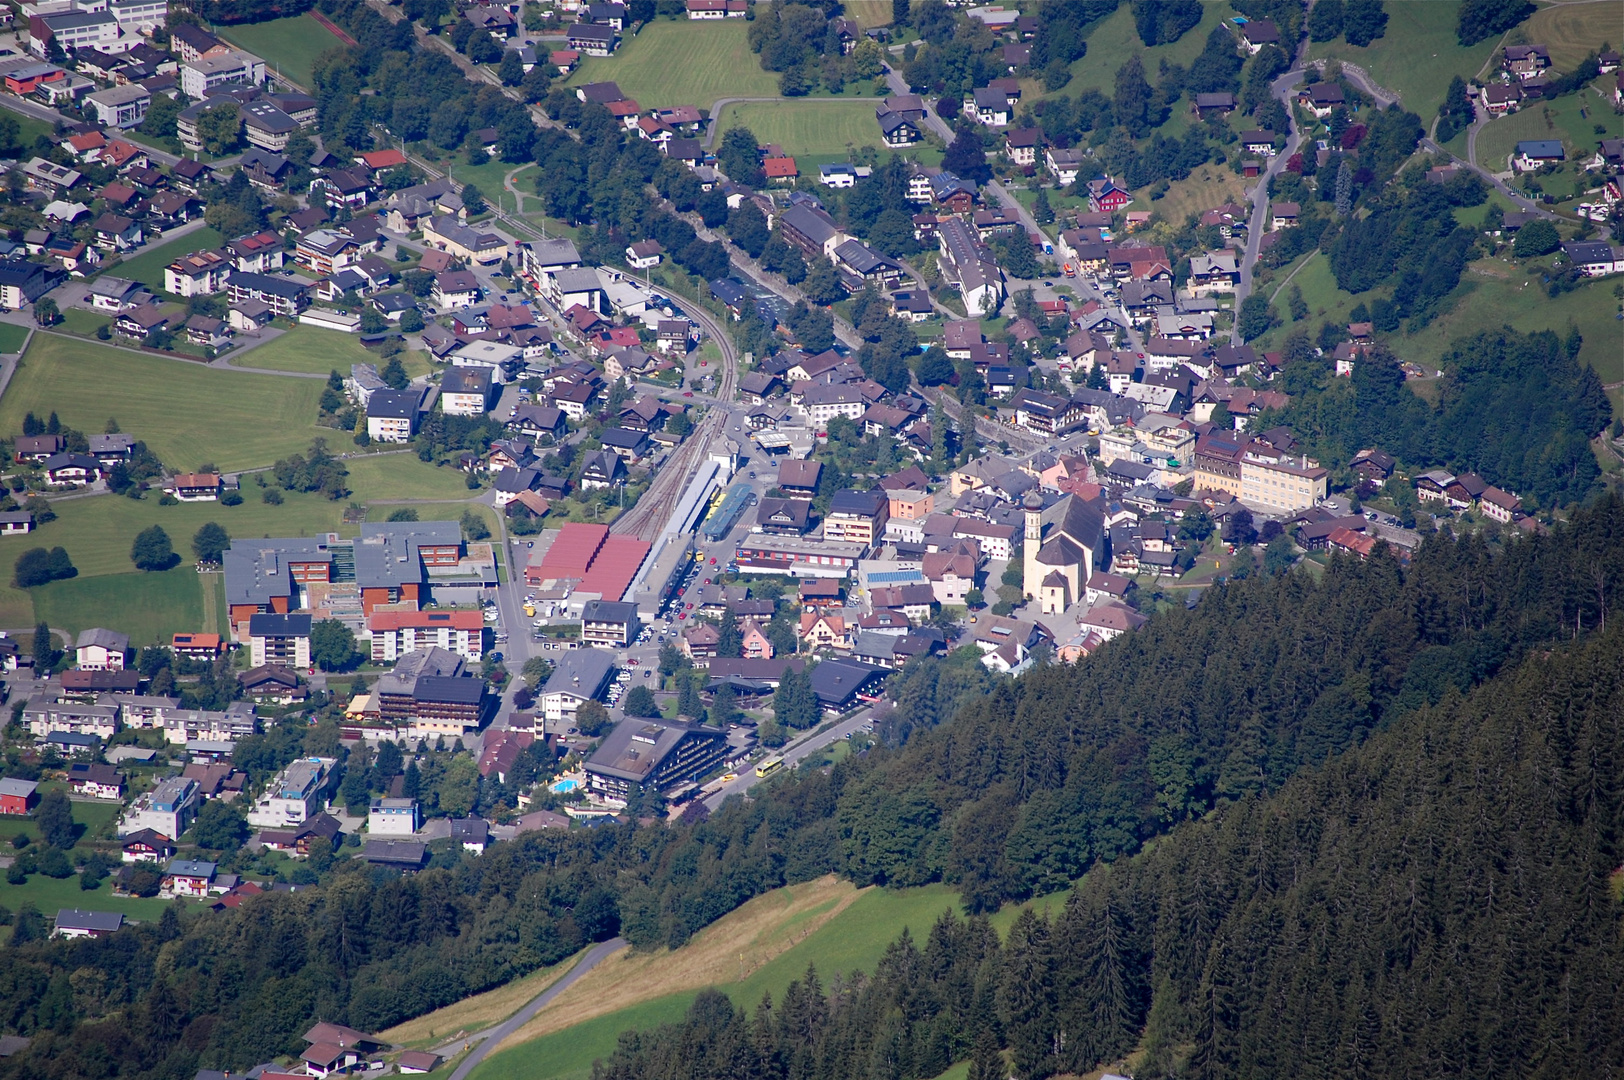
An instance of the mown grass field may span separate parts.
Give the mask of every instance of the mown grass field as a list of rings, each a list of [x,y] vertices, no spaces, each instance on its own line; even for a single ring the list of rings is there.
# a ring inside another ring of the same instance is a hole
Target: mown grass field
[[[74,847],[89,849],[97,842],[110,842],[114,837],[113,824],[120,810],[114,803],[73,801],[72,806],[73,820],[84,827]],[[9,846],[14,836],[25,835],[36,843],[40,841],[40,834],[34,818],[8,816],[0,817],[0,841],[4,841],[10,854]],[[41,785],[41,794],[55,788],[67,790],[66,782],[46,780]]]
[[[1389,19],[1384,36],[1365,48],[1351,46],[1342,38],[1310,45],[1310,58],[1335,58],[1363,67],[1382,88],[1400,94],[1404,108],[1418,115],[1428,127],[1436,116],[1452,77],[1458,75],[1467,81],[1475,77],[1498,45],[1498,36],[1464,48],[1459,45],[1456,36],[1458,3],[1450,0],[1386,4]]]
[[[131,259],[120,263],[110,271],[110,275],[143,283],[155,292],[162,292],[164,285],[164,268],[180,256],[207,249],[217,248],[224,243],[224,238],[215,230],[206,226],[169,242],[145,251]]]
[[[187,560],[179,566],[163,572],[77,578],[53,583],[34,590],[35,620],[76,633],[94,626],[111,626],[129,635],[132,647],[170,642],[173,633],[203,630],[203,587],[201,577]]]
[[[0,907],[14,913],[25,903],[32,903],[49,923],[53,923],[59,910],[63,908],[121,912],[130,918],[145,921],[158,919],[169,902],[164,900],[114,897],[106,880],[95,890],[81,890],[78,876],[56,879],[36,873],[22,886],[0,880]],[[113,839],[113,825],[120,808],[112,803],[74,801],[72,805],[73,819],[85,827],[75,845],[76,850],[87,851],[99,844],[105,847]],[[25,834],[37,845],[40,839],[38,828],[33,818],[0,818],[0,838],[8,854],[12,852],[11,839]],[[42,789],[66,786],[59,781],[43,784]]]
[[[26,411],[44,416],[55,410],[64,423],[88,433],[102,431],[109,417],[118,418],[121,429],[146,442],[167,466],[190,469],[209,461],[228,471],[261,466],[307,447],[313,438],[335,434],[315,426],[321,381],[233,372],[49,334],[36,334],[0,404],[0,431],[19,432]]]
[[[50,926],[61,909],[73,909],[122,912],[126,917],[145,922],[158,920],[171,901],[114,896],[106,880],[94,891],[82,891],[77,875],[55,880],[42,874],[33,874],[25,885],[16,885],[0,880],[0,905],[14,912],[25,903],[34,903]]]
[[[8,110],[5,114],[18,125],[19,140],[25,149],[31,148],[36,139],[42,136],[50,138],[54,135],[54,125],[47,121],[19,113],[15,113]]]
[[[733,104],[725,107],[717,120],[719,135],[732,127],[747,127],[761,143],[777,143],[796,160],[802,174],[814,173],[817,164],[848,160],[853,151],[864,146],[882,147],[873,102],[804,99],[790,102]]]
[[[893,23],[893,6],[890,0],[846,0],[843,6],[847,15],[855,19],[864,29],[889,26]]]
[[[454,469],[435,466],[421,462],[413,451],[351,458],[345,462],[351,473],[347,484],[355,494],[350,497],[359,502],[406,499],[464,500],[478,493],[467,488],[463,474]],[[440,517],[453,520],[461,514],[461,508],[436,509],[428,507],[419,511],[424,520]]]
[[[1162,61],[1187,67],[1202,52],[1212,29],[1235,14],[1228,3],[1207,1],[1201,23],[1170,44],[1146,48],[1138,35],[1130,9],[1126,4],[1093,27],[1087,37],[1088,46],[1085,55],[1071,64],[1072,79],[1055,94],[1073,96],[1083,89],[1097,89],[1109,96],[1113,93],[1115,74],[1132,53],[1139,53],[1148,78],[1154,81]],[[1189,101],[1183,101],[1176,108],[1189,109]]]
[[[381,369],[386,361],[362,345],[358,336],[310,326],[300,325],[247,352],[232,355],[230,361],[234,366],[319,374],[326,374],[334,369],[347,378],[354,363],[371,363]],[[432,370],[425,353],[411,351],[402,355],[402,362],[411,378]]]
[[[200,578],[192,568],[191,538],[205,522],[219,522],[232,537],[309,536],[330,532],[352,535],[359,530],[341,522],[347,501],[418,499],[462,500],[472,495],[457,472],[426,465],[410,453],[349,458],[351,497],[335,502],[314,494],[287,493],[281,506],[264,503],[260,486],[247,478],[241,506],[194,502],[162,507],[154,494],[139,501],[107,494],[56,503],[57,518],[24,537],[7,538],[0,546],[0,627],[23,628],[40,621],[71,631],[104,624],[128,632],[136,643],[167,639],[175,631],[204,629],[209,616],[205,604],[214,607],[213,622],[219,624],[220,591],[205,594],[213,580]],[[12,565],[23,550],[64,546],[78,571],[77,577],[26,591],[10,587]],[[134,536],[154,523],[164,528],[182,562],[175,570],[159,573],[136,572],[129,556]],[[421,520],[456,520],[462,514],[462,505],[420,506]],[[380,505],[370,517],[382,521],[394,507]],[[494,530],[495,519],[486,511],[487,524]],[[191,469],[202,462],[186,462],[182,466]]]
[[[589,1075],[593,1060],[610,1053],[620,1032],[679,1019],[699,989],[712,985],[726,992],[737,1004],[753,1009],[765,991],[779,997],[786,985],[814,963],[825,981],[834,974],[870,968],[905,926],[919,942],[942,911],[957,907],[957,894],[942,886],[907,890],[857,889],[832,877],[768,893],[700,933],[688,947],[672,952],[616,956],[583,977],[474,1071],[479,1080],[577,1078]]]
[[[233,508],[214,503],[186,503],[162,507],[154,494],[138,501],[109,494],[65,501],[54,506],[57,518],[24,537],[7,538],[0,546],[0,625],[13,628],[33,625],[39,619],[73,630],[96,625],[114,626],[135,636],[176,624],[174,629],[201,629],[203,601],[198,575],[190,569],[192,535],[207,521],[219,522],[234,537],[271,536],[307,536],[341,529],[343,506],[314,495],[289,494],[281,507],[262,503],[256,487],[248,487],[244,504]],[[15,558],[29,548],[64,546],[78,571],[78,577],[26,591],[10,586]],[[156,523],[165,529],[182,561],[181,569],[148,575],[134,570],[129,548],[138,532]]]
[[[1556,139],[1563,143],[1569,162],[1566,168],[1571,171],[1581,159],[1588,159],[1596,150],[1601,139],[1624,134],[1624,119],[1612,111],[1611,104],[1588,86],[1582,93],[1534,103],[1512,114],[1492,120],[1479,132],[1476,144],[1478,164],[1495,172],[1509,170],[1508,160],[1519,141]],[[1546,183],[1547,190],[1558,192],[1568,184],[1553,178]],[[1606,135],[1594,133],[1596,124],[1605,128]],[[1611,77],[1604,77],[1592,86],[1606,85]]]
[[[1605,2],[1592,3],[1543,5],[1524,25],[1526,40],[1547,45],[1555,70],[1572,71],[1579,61],[1606,41],[1617,49],[1624,34],[1617,5]]]
[[[20,350],[27,338],[28,327],[10,323],[0,323],[0,353],[13,353]]]
[[[1452,339],[1507,323],[1523,333],[1548,328],[1564,336],[1570,324],[1578,327],[1585,341],[1579,358],[1593,367],[1605,384],[1624,380],[1624,323],[1614,318],[1618,303],[1613,297],[1611,279],[1600,279],[1552,300],[1537,280],[1504,259],[1485,259],[1469,264],[1462,281],[1462,294],[1452,309],[1417,333],[1394,336],[1390,345],[1401,359],[1434,365],[1448,350]],[[1360,302],[1369,303],[1382,289],[1355,296],[1338,289],[1325,254],[1314,255],[1291,282],[1300,287],[1311,314],[1300,324],[1285,323],[1260,339],[1265,348],[1276,348],[1296,324],[1316,333],[1321,322],[1346,323],[1348,312]],[[1284,295],[1275,301],[1276,313],[1287,319]]]
[[[450,165],[453,178],[461,183],[474,183],[487,203],[509,212],[516,211],[513,195],[505,189],[504,179],[509,172],[520,170],[514,180],[515,186],[539,207],[539,197],[535,195],[535,183],[534,166],[518,166],[495,158],[476,166],[467,164],[466,155],[457,155]]]
[[[655,21],[644,26],[637,36],[624,41],[613,57],[586,57],[566,84],[572,86],[605,81],[615,81],[623,92],[645,109],[687,105],[709,110],[715,101],[724,97],[765,97],[778,95],[778,76],[762,70],[758,58],[748,47],[746,19],[711,21]]]
[[[314,61],[323,51],[344,45],[341,41],[307,13],[297,16],[258,23],[218,27],[216,33],[265,60],[268,74],[280,73],[307,89],[311,87],[311,74]]]

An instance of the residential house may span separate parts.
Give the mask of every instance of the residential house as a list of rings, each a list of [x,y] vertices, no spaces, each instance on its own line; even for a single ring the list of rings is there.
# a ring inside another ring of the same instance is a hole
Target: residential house
[[[989,87],[975,89],[963,102],[963,111],[983,125],[998,127],[1006,126],[1011,120],[1011,109],[1006,95],[1003,91]]]
[[[1035,166],[1038,154],[1045,143],[1043,129],[1036,127],[1023,127],[1006,132],[1005,141],[1005,153],[1014,164],[1025,167]]]
[[[509,246],[506,238],[492,231],[463,225],[454,216],[433,217],[422,226],[423,240],[456,257],[484,265],[499,262],[509,256]]]
[[[124,778],[113,766],[105,764],[81,763],[76,762],[69,765],[67,780],[75,794],[88,798],[117,800],[123,796]]]
[[[1321,82],[1308,85],[1298,93],[1298,104],[1310,112],[1318,119],[1327,119],[1334,109],[1345,106],[1346,101],[1342,86],[1338,83]]]
[[[814,611],[802,611],[796,633],[803,651],[814,651],[820,649],[845,649],[851,646],[845,617]]]
[[[497,387],[493,368],[481,365],[468,366],[454,366],[446,370],[441,381],[439,399],[442,412],[448,415],[471,416],[484,415],[491,407],[493,390]]]
[[[102,478],[104,471],[99,461],[87,455],[74,452],[63,452],[52,456],[44,461],[41,468],[48,482],[54,485],[90,483]]]
[[[76,667],[81,670],[92,671],[123,670],[129,646],[129,635],[102,628],[90,628],[80,632],[75,647]]]

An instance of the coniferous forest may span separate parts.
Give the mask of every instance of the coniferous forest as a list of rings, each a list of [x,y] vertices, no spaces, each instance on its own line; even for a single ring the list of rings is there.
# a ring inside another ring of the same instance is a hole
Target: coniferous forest
[[[917,664],[897,679],[896,744],[833,768],[789,775],[697,824],[544,832],[411,877],[354,863],[316,889],[262,895],[223,913],[189,911],[96,940],[48,941],[39,912],[19,912],[0,962],[0,1029],[33,1037],[29,1050],[0,1062],[0,1077],[191,1078],[198,1067],[238,1070],[303,1047],[299,1036],[316,1017],[373,1031],[520,976],[619,932],[639,947],[674,945],[760,892],[834,871],[863,884],[953,883],[971,912],[1073,888],[1052,922],[1024,916],[1001,945],[979,914],[899,943],[872,978],[817,972],[769,1010],[708,995],[677,1030],[632,1034],[605,1070],[613,1076],[714,1075],[924,1078],[973,1053],[980,1079],[998,1075],[1000,1051],[1022,1080],[1113,1060],[1146,1038],[1152,1072],[1195,1076],[1349,1075],[1379,1067],[1402,1074],[1610,1076],[1620,1066],[1619,907],[1607,876],[1621,861],[1619,611],[1624,601],[1624,502],[1609,497],[1543,537],[1432,536],[1407,567],[1388,554],[1233,582],[1109,645],[1080,666],[1051,665],[977,695],[949,660]]]
[[[777,1001],[763,1000],[748,1014],[716,992],[700,997],[683,1023],[626,1036],[594,1080],[789,1080],[932,1077],[968,1054],[972,1080],[1087,1072],[1146,1043],[1147,1057],[1135,1076],[1252,1077],[1617,1076],[1624,1065],[1624,949],[1609,871],[1617,864],[1624,783],[1621,779],[1624,632],[1616,624],[1591,643],[1534,654],[1465,697],[1452,689],[1438,704],[1410,713],[1359,748],[1294,778],[1271,797],[1248,796],[1218,816],[1176,831],[1147,853],[1089,873],[1052,920],[1023,911],[1002,944],[983,918],[942,916],[921,942],[904,935],[868,978],[810,971]]]

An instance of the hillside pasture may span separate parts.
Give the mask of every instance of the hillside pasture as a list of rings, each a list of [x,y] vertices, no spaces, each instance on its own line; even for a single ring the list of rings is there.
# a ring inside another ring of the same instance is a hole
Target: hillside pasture
[[[1551,4],[1534,13],[1523,26],[1526,41],[1546,44],[1549,50],[1553,68],[1560,72],[1573,70],[1590,52],[1599,50],[1604,42],[1616,49],[1624,43],[1624,31],[1618,5],[1605,2]]]
[[[1479,133],[1476,142],[1477,164],[1497,173],[1509,169],[1508,160],[1515,151],[1518,142],[1525,140],[1560,140],[1568,158],[1567,170],[1594,154],[1602,138],[1624,134],[1624,123],[1591,87],[1581,93],[1529,104],[1515,113],[1489,121]],[[1562,195],[1571,183],[1554,179],[1546,182],[1546,189]],[[1594,128],[1598,123],[1606,129],[1607,136],[1595,134]]]
[[[1096,89],[1109,96],[1113,93],[1115,74],[1130,55],[1138,53],[1149,79],[1154,81],[1163,61],[1187,68],[1201,54],[1212,29],[1236,14],[1227,2],[1206,2],[1201,23],[1170,44],[1146,47],[1139,37],[1129,5],[1123,4],[1114,13],[1098,23],[1088,32],[1086,54],[1070,65],[1071,80],[1055,94],[1074,96],[1082,89]],[[1190,108],[1189,100],[1183,100],[1173,108]]]
[[[1456,36],[1458,3],[1447,0],[1429,0],[1425,2],[1396,3],[1385,5],[1389,20],[1383,37],[1364,48],[1351,46],[1342,38],[1310,45],[1310,57],[1342,60],[1362,67],[1381,88],[1399,93],[1404,108],[1420,116],[1424,125],[1430,125],[1441,105],[1451,79],[1457,75],[1469,81],[1477,75],[1496,48],[1499,38],[1492,38],[1464,48],[1459,45]]]
[[[812,963],[824,977],[870,968],[905,926],[919,942],[942,911],[958,908],[957,894],[941,886],[905,890],[855,889],[850,883],[829,876],[760,896],[706,929],[680,950],[618,954],[588,973],[497,1050],[473,1075],[479,1080],[585,1078],[594,1060],[611,1052],[620,1032],[679,1019],[699,989],[711,985],[726,992],[738,1005],[753,1008],[765,991],[777,996]]]

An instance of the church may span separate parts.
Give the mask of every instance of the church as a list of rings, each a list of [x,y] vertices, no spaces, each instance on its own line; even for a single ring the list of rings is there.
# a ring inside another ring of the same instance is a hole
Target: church
[[[1082,598],[1086,584],[1096,571],[1106,570],[1110,565],[1109,537],[1103,500],[1097,495],[1091,500],[1072,493],[1044,511],[1041,498],[1034,493],[1025,500],[1024,563],[1023,590],[1027,598],[1037,600],[1042,615],[1060,614]]]

